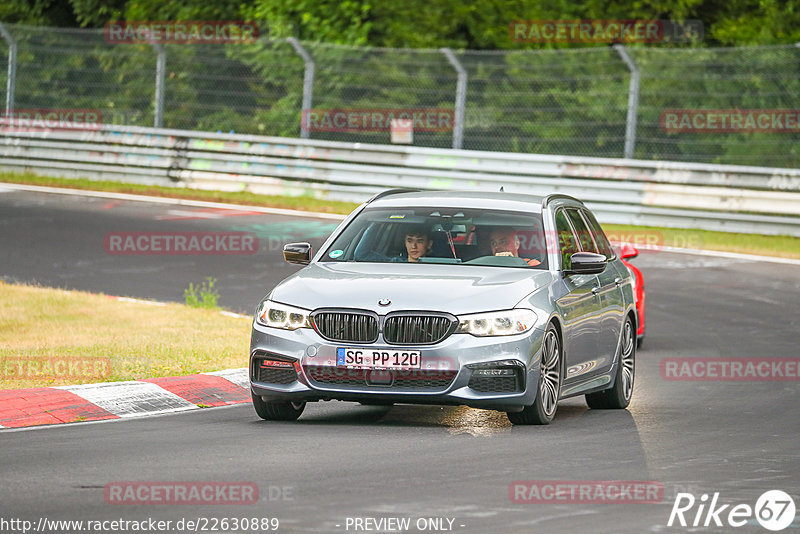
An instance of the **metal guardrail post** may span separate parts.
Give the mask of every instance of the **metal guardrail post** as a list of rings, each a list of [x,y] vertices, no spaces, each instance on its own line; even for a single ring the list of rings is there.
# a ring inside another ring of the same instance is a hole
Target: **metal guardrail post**
[[[628,159],[633,158],[635,148],[639,93],[640,70],[624,46],[620,44],[615,44],[614,47],[628,67],[631,73],[629,88],[629,93],[624,154],[624,158]]]
[[[454,127],[452,148],[457,149],[462,149],[463,137],[467,81],[468,77],[467,73],[450,48],[441,48],[440,50],[445,56],[456,71],[458,75],[456,93]]]
[[[2,23],[0,23],[0,33],[9,46],[8,63],[8,73],[6,93],[5,115],[10,117],[13,113],[14,107],[16,68],[17,44],[15,40]]]
[[[162,44],[156,43],[153,45],[157,53],[157,64],[155,90],[154,109],[154,128],[163,128],[163,114],[165,95],[166,54],[165,48]]]
[[[301,138],[309,139],[308,114],[311,110],[313,93],[313,85],[315,70],[315,64],[311,56],[296,38],[291,37],[286,39],[302,58],[305,65],[302,103],[301,126]]]

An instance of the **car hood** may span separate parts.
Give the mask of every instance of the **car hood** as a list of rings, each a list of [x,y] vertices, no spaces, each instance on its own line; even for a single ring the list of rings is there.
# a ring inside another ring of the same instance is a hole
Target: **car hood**
[[[552,281],[553,276],[550,272],[530,269],[459,265],[439,265],[355,263],[314,263],[296,273],[279,284],[270,295],[272,300],[312,310],[323,307],[343,307],[373,310],[381,314],[401,310],[429,310],[461,314],[512,308],[530,293]],[[377,305],[380,299],[389,299],[392,303],[384,307]]]

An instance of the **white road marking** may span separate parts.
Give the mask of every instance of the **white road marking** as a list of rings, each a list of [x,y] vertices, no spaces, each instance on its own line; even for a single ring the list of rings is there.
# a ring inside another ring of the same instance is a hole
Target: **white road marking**
[[[108,295],[109,298],[122,302],[134,303],[157,306],[166,306],[169,304],[181,304],[179,303],[173,303],[151,300],[147,300],[127,297]],[[253,316],[239,314],[224,310],[220,310],[220,314],[224,316],[240,319],[246,319],[251,320]]]
[[[93,384],[70,386],[60,386],[56,388],[69,391],[106,410],[122,418],[197,409],[197,406],[153,383],[132,381],[125,382]]]
[[[237,385],[249,390],[250,386],[247,370],[247,368],[239,368],[237,369],[230,369],[219,371],[203,373],[203,374],[222,377]]]
[[[667,252],[705,256],[711,256],[721,258],[725,258],[785,264],[796,265],[800,265],[800,260],[796,259],[757,255],[729,252],[693,249],[688,249],[666,246],[662,246],[659,250]]]
[[[219,213],[184,210],[174,210],[172,209],[167,211],[167,215],[160,215],[155,217],[156,220],[192,219],[219,219],[225,217]]]
[[[62,188],[9,183],[2,186],[18,191],[24,191],[50,193],[66,195],[91,197],[154,203],[162,204],[210,208],[227,209],[240,211],[244,209],[260,213],[310,218],[332,219],[340,221],[345,219],[345,215],[266,207],[223,203],[142,195]]]
[[[112,296],[111,298],[121,302],[125,302],[142,304],[158,306],[165,306],[169,303],[164,302],[147,300],[118,296]]]
[[[174,209],[168,210],[167,215],[159,215],[154,218],[157,220],[174,220],[197,219],[220,219],[229,217],[258,215],[261,213],[250,210],[239,210],[224,208],[225,209],[215,208],[214,209],[192,210],[186,210]]]
[[[236,318],[252,319],[252,317],[248,315],[244,315],[231,312],[222,310],[224,311],[220,311],[221,314],[225,316]]]

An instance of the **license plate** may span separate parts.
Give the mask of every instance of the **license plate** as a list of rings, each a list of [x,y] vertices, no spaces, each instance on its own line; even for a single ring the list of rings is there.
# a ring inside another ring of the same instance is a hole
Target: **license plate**
[[[340,348],[337,348],[337,366],[368,368],[395,369],[419,369],[421,366],[421,352],[410,350],[379,350],[355,348]]]

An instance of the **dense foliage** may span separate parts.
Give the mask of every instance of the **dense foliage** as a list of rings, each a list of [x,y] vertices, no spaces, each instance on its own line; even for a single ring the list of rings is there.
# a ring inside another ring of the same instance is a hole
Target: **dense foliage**
[[[255,20],[276,37],[295,36],[302,40],[357,45],[436,48],[443,46],[472,49],[506,49],[532,46],[512,42],[508,33],[508,22],[523,19],[695,19],[703,22],[706,29],[706,45],[719,46],[792,43],[800,41],[800,3],[795,0],[606,0],[489,0],[470,2],[459,0],[255,0],[247,3],[236,0],[187,0],[168,2],[161,0],[5,0],[0,7],[0,21],[30,25],[69,27],[102,27],[105,22],[118,19],[139,20]]]
[[[630,72],[618,53],[607,45],[514,43],[509,34],[509,23],[515,20],[614,19],[702,20],[705,30],[704,41],[692,44],[630,45],[629,50],[642,72],[635,157],[793,167],[800,165],[799,133],[667,133],[659,127],[660,114],[667,109],[798,109],[800,49],[790,45],[800,41],[800,2],[772,0],[486,0],[471,2],[460,0],[254,0],[246,4],[240,0],[6,0],[0,4],[0,17],[18,41],[17,107],[97,108],[103,111],[106,122],[152,126],[156,53],[151,45],[112,45],[104,40],[101,28],[110,20],[255,20],[266,38],[250,45],[166,45],[166,100],[164,127],[298,137],[300,133],[304,63],[283,37],[299,37],[316,62],[312,107],[330,109],[420,108],[453,109],[457,75],[438,47],[452,47],[468,73],[464,147],[472,149],[619,157],[623,155]],[[387,143],[388,132],[311,132],[314,138]],[[453,132],[415,132],[415,145],[450,147]],[[0,41],[0,81],[5,87],[5,55]]]

